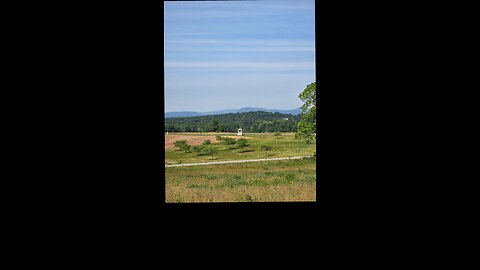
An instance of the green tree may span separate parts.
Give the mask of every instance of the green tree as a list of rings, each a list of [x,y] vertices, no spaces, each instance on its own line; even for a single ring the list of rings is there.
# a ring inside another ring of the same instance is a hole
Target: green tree
[[[202,155],[201,151],[202,152],[204,150],[205,146],[203,145],[195,145],[197,146],[193,146],[191,149],[195,152],[197,156]]]
[[[186,144],[186,140],[179,140],[174,143],[175,147],[181,148],[180,147],[181,145]]]
[[[295,137],[299,139],[304,139],[309,144],[312,140],[316,140],[316,82],[313,82],[304,89],[302,93],[300,93],[299,98],[305,103],[301,106],[302,112],[301,114],[302,118],[298,124],[296,133]]]
[[[238,139],[237,144],[237,145],[239,148],[243,148],[248,146],[247,140],[243,138],[240,139]]]
[[[235,138],[225,137],[222,138],[222,139],[226,145],[234,145],[236,142]]]
[[[219,131],[220,125],[219,127],[219,122],[217,120],[213,120],[210,125],[211,125],[211,129],[214,133],[215,132]]]
[[[204,155],[210,155],[211,157],[212,160],[214,155],[216,152],[217,154],[217,150],[212,148],[213,147],[207,147],[202,151],[200,152]]]
[[[186,140],[179,140],[174,143],[175,147],[178,147],[181,151],[188,152],[190,151],[190,144],[189,146],[186,142]]]

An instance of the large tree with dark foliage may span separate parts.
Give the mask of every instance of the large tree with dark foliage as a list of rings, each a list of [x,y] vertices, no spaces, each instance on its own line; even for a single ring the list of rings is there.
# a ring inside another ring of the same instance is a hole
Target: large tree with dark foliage
[[[298,125],[297,133],[296,134],[296,138],[304,139],[308,143],[316,139],[316,82],[313,82],[304,89],[302,93],[300,93],[299,97],[304,103],[301,108],[302,112],[301,114],[302,118]]]
[[[219,123],[215,118],[214,121],[213,119],[210,125],[211,129],[212,132],[216,132],[219,131],[220,128]]]

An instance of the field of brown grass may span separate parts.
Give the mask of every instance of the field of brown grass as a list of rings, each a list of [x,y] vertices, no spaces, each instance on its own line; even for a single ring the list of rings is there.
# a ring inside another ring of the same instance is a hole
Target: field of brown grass
[[[203,141],[208,140],[209,140],[213,143],[214,143],[218,142],[215,137],[216,136],[201,136],[181,135],[172,135],[168,134],[170,135],[165,135],[165,149],[169,149],[174,148],[174,145],[175,141],[184,140],[186,140],[188,145],[200,145]]]
[[[209,140],[213,143],[217,143],[219,141],[217,141],[215,136],[217,135],[221,135],[223,137],[241,138],[245,138],[247,139],[250,137],[244,136],[239,136],[231,135],[220,134],[222,133],[214,134],[204,133],[201,135],[198,133],[181,133],[177,134],[166,134],[165,137],[165,149],[170,149],[174,148],[174,145],[175,141],[184,140],[186,140],[188,145],[200,145],[203,141],[208,140]]]
[[[280,161],[273,161],[237,164],[228,164],[201,166],[166,168],[166,202],[282,202],[305,201],[316,201],[316,162],[312,158],[302,160]]]

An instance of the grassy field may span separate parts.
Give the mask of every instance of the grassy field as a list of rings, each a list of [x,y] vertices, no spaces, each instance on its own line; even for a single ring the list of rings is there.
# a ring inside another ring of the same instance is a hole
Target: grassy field
[[[290,201],[316,201],[316,162],[314,158],[280,161],[267,161],[247,163],[224,164],[182,167],[166,167],[166,201],[171,203],[182,202],[267,202]],[[165,146],[166,162],[170,164],[254,159],[276,157],[303,156],[314,154],[316,143],[308,144],[294,139],[294,133],[284,133],[279,136],[271,133],[251,134],[246,134],[242,137],[226,133],[179,133],[166,135]],[[173,146],[174,140],[186,140],[189,145],[197,145],[209,138],[212,142],[211,147],[218,151],[212,156],[199,156],[194,152],[186,153]],[[228,136],[247,139],[249,146],[240,149],[235,145],[228,145],[215,140],[215,135]],[[266,152],[261,149],[264,145],[273,148]]]
[[[254,159],[276,157],[303,156],[314,154],[316,145],[315,143],[310,144],[294,139],[294,133],[283,133],[279,136],[276,136],[272,133],[249,133],[244,136],[237,136],[233,133],[179,133],[175,134],[170,134],[166,135],[165,161],[169,164],[190,163],[200,162],[219,161],[233,160]],[[218,152],[212,156],[198,156],[193,152],[189,153],[185,153],[172,146],[172,142],[176,140],[181,140],[191,137],[192,145],[201,143],[203,139],[210,139],[212,142],[212,148]],[[247,139],[249,146],[243,148],[239,148],[235,145],[230,146],[214,140],[215,135],[228,136]],[[261,150],[261,145],[270,146],[272,149],[266,152]]]
[[[216,165],[166,168],[166,203],[195,202],[263,202],[296,201],[316,201],[316,164],[314,158],[283,161],[270,161],[250,163],[226,164]]]

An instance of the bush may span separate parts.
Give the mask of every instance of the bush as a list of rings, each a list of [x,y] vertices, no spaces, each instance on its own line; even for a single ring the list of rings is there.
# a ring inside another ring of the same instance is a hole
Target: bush
[[[237,144],[239,148],[243,148],[248,146],[247,140],[243,138],[242,138],[238,140],[237,143]]]
[[[234,145],[236,142],[237,141],[233,138],[228,137],[224,137],[223,140],[225,144],[230,145]]]
[[[202,155],[202,149],[203,151],[205,147],[203,146],[205,145],[196,145],[198,146],[193,146],[192,149],[195,153],[196,152],[197,155]]]
[[[174,143],[175,147],[180,147],[180,145],[186,144],[186,140],[181,140],[177,141]]]
[[[216,150],[210,147],[206,147],[200,151],[199,154],[200,155],[208,155],[212,157],[213,160],[213,155],[218,152]]]
[[[211,141],[210,140],[206,140],[201,144],[203,145],[207,145],[211,144]]]
[[[294,174],[290,174],[290,173],[286,175],[285,178],[286,180],[290,182],[294,180],[295,179],[295,175]]]
[[[223,136],[217,135],[216,134],[216,138],[215,136],[216,140],[221,141],[225,138],[221,137]]]
[[[280,136],[283,135],[279,132],[276,132],[275,131],[274,136]]]
[[[189,146],[186,142],[186,140],[178,140],[180,141],[176,141],[174,145],[176,146],[174,147],[178,147],[181,151],[188,152],[190,151],[190,144]]]
[[[187,144],[184,144],[186,145],[182,146],[181,150],[185,152],[185,153],[190,152],[190,150],[191,146]]]

